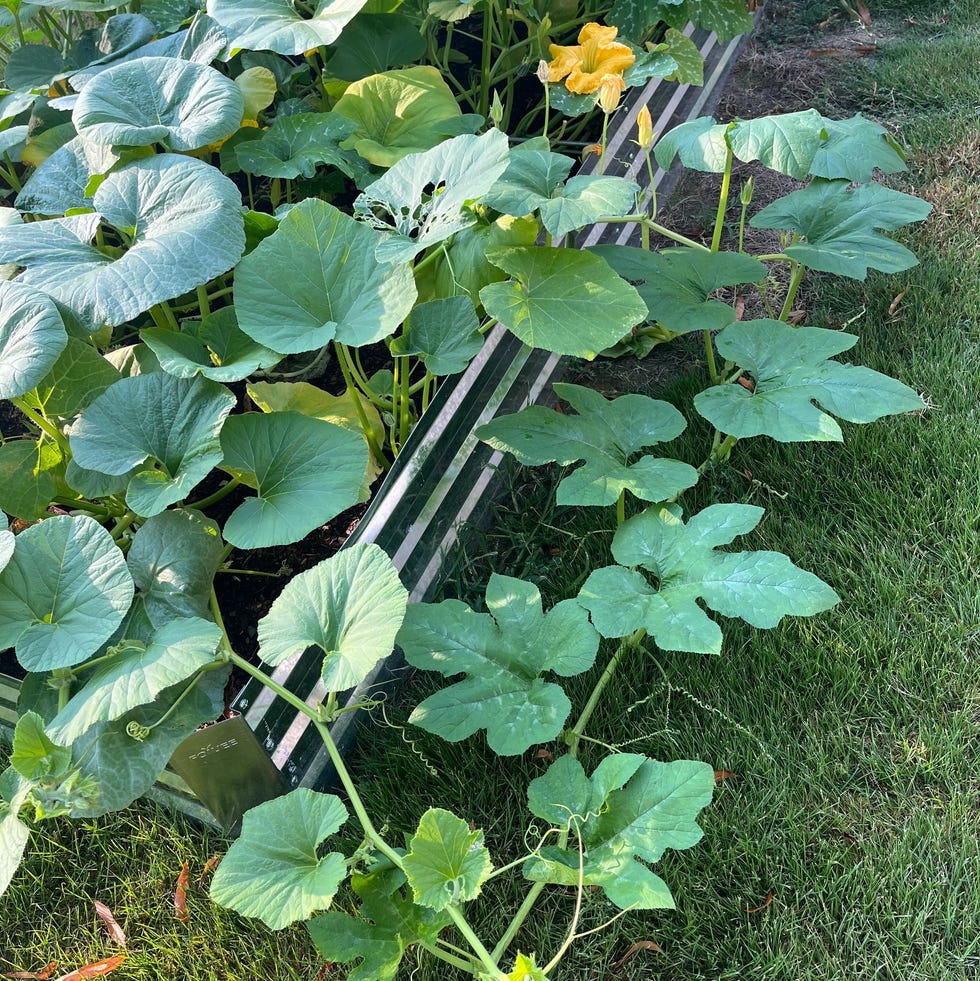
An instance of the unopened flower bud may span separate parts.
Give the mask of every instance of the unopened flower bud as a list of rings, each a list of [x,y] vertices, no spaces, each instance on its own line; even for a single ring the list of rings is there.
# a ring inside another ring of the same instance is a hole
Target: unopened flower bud
[[[654,135],[651,115],[648,108],[645,104],[640,110],[637,119],[638,136],[637,143],[640,148],[644,150],[649,150],[654,145]]]
[[[597,99],[597,103],[604,113],[608,115],[617,109],[620,103],[621,93],[627,88],[621,75],[607,74],[601,79]]]
[[[536,76],[542,84],[546,86],[550,81],[550,71],[548,62],[543,59],[539,61],[536,72]]]
[[[503,117],[504,111],[502,103],[500,99],[498,91],[494,90],[492,101],[489,112],[490,117],[495,127],[499,127]]]
[[[740,202],[743,207],[747,207],[751,203],[753,191],[753,179],[750,177],[742,187],[740,194]]]

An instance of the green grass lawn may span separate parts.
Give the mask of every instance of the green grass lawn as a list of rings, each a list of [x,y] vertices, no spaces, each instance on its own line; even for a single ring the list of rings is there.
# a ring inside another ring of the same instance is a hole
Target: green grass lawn
[[[836,611],[765,632],[728,620],[720,657],[654,652],[638,657],[621,672],[588,731],[594,739],[661,759],[698,758],[730,773],[702,818],[705,840],[691,851],[669,854],[656,868],[676,894],[677,912],[630,915],[578,942],[553,976],[564,981],[622,979],[794,981],[954,981],[980,978],[980,298],[980,73],[980,16],[975,3],[908,1],[868,5],[894,36],[875,57],[842,67],[835,96],[894,126],[910,149],[911,187],[937,205],[933,219],[903,239],[920,257],[920,266],[894,277],[871,276],[866,284],[817,278],[808,322],[860,334],[854,358],[924,391],[930,410],[861,427],[846,425],[844,446],[782,446],[760,439],[735,448],[731,468],[711,470],[684,503],[689,512],[714,501],[746,501],[767,507],[764,523],[741,547],[779,549],[830,583],[843,598]],[[202,891],[191,890],[186,925],[174,919],[173,888],[184,860],[194,880],[225,840],[147,806],[124,818],[42,827],[30,857],[0,905],[0,971],[37,970],[53,959],[65,970],[115,953],[92,909],[95,898],[110,905],[129,936],[129,961],[115,976],[124,979],[186,978],[190,981],[317,978],[320,967],[300,927],[275,935],[211,905]],[[524,800],[527,781],[547,766],[533,754],[504,766],[478,739],[456,746],[401,727],[411,707],[432,689],[420,678],[363,735],[357,767],[369,808],[396,838],[430,805],[446,806],[484,829],[496,865],[520,855],[534,834]],[[556,474],[514,469],[493,533],[474,534],[452,584],[465,599],[475,603],[491,570],[534,579],[551,600],[574,594],[592,564],[605,562],[612,525],[594,513],[561,511],[551,503]],[[561,942],[573,909],[573,893],[548,892],[514,944],[547,960]],[[467,913],[480,932],[493,941],[522,895],[496,879]],[[616,912],[597,894],[588,893],[579,931],[600,927]],[[651,394],[687,406],[699,378],[687,377]],[[403,972],[405,981],[451,979],[445,965],[427,963]],[[693,420],[681,452],[700,462],[705,430]],[[612,976],[610,967],[638,941],[653,941],[660,950],[641,949]],[[588,770],[607,749],[588,744],[581,755]],[[596,678],[587,676],[566,688],[584,698]],[[797,4],[810,18],[836,4]],[[346,977],[337,967],[319,972],[324,981]],[[893,317],[888,306],[904,291]]]

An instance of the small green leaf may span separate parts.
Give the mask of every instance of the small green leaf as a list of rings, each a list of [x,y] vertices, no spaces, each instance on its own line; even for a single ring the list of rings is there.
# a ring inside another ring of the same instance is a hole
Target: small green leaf
[[[16,546],[16,538],[13,533],[6,529],[0,529],[0,572],[5,568],[13,554]]]
[[[322,677],[328,691],[339,692],[352,688],[365,679],[377,663],[391,653],[407,607],[408,594],[388,556],[374,543],[359,543],[341,551],[291,580],[258,625],[259,655],[268,664],[275,665],[311,646],[318,646],[324,654]]]
[[[704,59],[697,45],[685,33],[673,27],[669,27],[666,31],[664,37],[667,52],[677,64],[677,70],[667,77],[669,81],[701,87],[704,83]]]
[[[557,759],[543,776],[533,780],[528,789],[529,806],[533,814],[559,827],[571,827],[568,849],[546,846],[524,864],[524,875],[533,881],[550,882],[568,886],[601,886],[611,902],[623,909],[674,908],[674,901],[665,883],[640,862],[657,863],[668,848],[679,850],[694,846],[703,835],[694,818],[710,801],[714,784],[713,770],[707,764],[685,760],[664,763],[633,754],[618,754],[603,760],[589,779],[577,759],[567,756]]]
[[[494,317],[526,343],[552,352],[590,359],[616,342],[647,316],[647,309],[636,290],[615,273],[604,260],[588,253],[558,248],[494,248],[487,257],[512,277],[508,282],[485,285],[479,295],[489,315]],[[602,317],[595,317],[597,308],[603,311]]]
[[[600,217],[625,214],[631,210],[639,187],[634,182],[618,177],[581,175],[570,178],[561,190],[539,205],[539,211],[543,225],[555,239],[559,239],[570,232],[596,222]]]
[[[630,462],[641,449],[676,438],[686,426],[683,416],[670,404],[633,393],[610,401],[592,389],[556,382],[554,391],[577,411],[577,416],[532,406],[512,415],[499,417],[477,430],[477,436],[497,449],[509,451],[522,463],[534,465],[555,462],[565,466],[584,459],[585,466],[562,479],[556,492],[558,504],[607,506],[615,503],[621,492],[627,489],[644,501],[664,501],[697,483],[698,473],[692,466],[676,461],[646,455]]]
[[[476,613],[458,600],[410,606],[397,641],[410,665],[439,672],[447,677],[463,673],[465,678],[425,699],[413,712],[409,721],[450,741],[459,741],[485,727],[489,746],[500,755],[517,755],[536,743],[557,737],[570,712],[570,703],[560,686],[541,677],[547,670],[566,677],[582,673],[593,665],[598,648],[598,636],[572,600],[560,602],[547,614],[543,614],[540,593],[533,584],[494,573],[485,593],[490,614]]]
[[[90,517],[55,516],[27,528],[17,538],[17,548],[0,574],[0,649],[14,646],[21,665],[29,671],[45,671],[76,664],[90,657],[113,633],[131,604],[134,588],[123,555],[107,531]]]
[[[223,544],[217,524],[197,510],[171,509],[149,518],[135,533],[127,557],[127,563],[151,621],[158,629],[174,617],[195,617],[210,618],[209,603],[211,586],[223,553]]]
[[[20,820],[18,815],[30,792],[31,784],[20,777],[16,770],[10,767],[0,775],[0,898],[4,894],[21,862],[30,836],[29,828]]]
[[[218,382],[227,383],[242,380],[257,370],[272,367],[281,360],[281,355],[259,344],[239,329],[234,307],[224,307],[200,322],[183,322],[180,333],[167,328],[149,328],[142,331],[140,336],[158,359],[164,371],[179,378],[190,378],[197,374]]]
[[[805,241],[785,247],[786,254],[811,268],[864,281],[869,268],[891,273],[911,268],[918,261],[911,251],[883,235],[878,229],[890,231],[909,223],[925,220],[933,206],[918,198],[877,184],[855,184],[842,180],[828,181],[817,179],[805,188],[779,199],[757,213],[750,221],[751,227],[789,229],[802,235]]]
[[[350,969],[346,976],[347,981],[394,981],[402,958],[404,947],[397,931],[383,921],[375,922],[336,911],[332,911],[313,918],[305,925],[320,956],[331,962],[347,964],[360,960],[360,965]]]
[[[61,775],[71,765],[72,749],[59,746],[49,738],[45,731],[45,720],[35,712],[27,712],[19,718],[14,731],[10,762],[14,769],[26,780],[38,781],[46,777]]]
[[[623,246],[594,246],[589,251],[601,257],[623,278],[635,284],[639,294],[649,309],[649,317],[670,331],[678,334],[698,330],[719,330],[735,321],[735,311],[731,305],[709,298],[713,292],[724,286],[763,282],[768,272],[763,264],[750,256],[728,252],[709,252],[693,249],[667,249],[657,253],[642,249]]]
[[[92,672],[85,675],[85,682],[48,726],[52,738],[62,745],[70,745],[95,723],[114,720],[132,709],[151,703],[161,692],[186,680],[215,660],[215,653],[222,636],[221,630],[216,624],[197,618],[171,619],[159,629],[148,644],[127,640],[120,642]]]
[[[855,335],[819,328],[797,328],[769,319],[734,324],[717,336],[719,354],[751,373],[755,383],[752,391],[735,384],[715,386],[696,395],[694,402],[698,412],[721,431],[740,438],[765,434],[781,442],[843,440],[839,425],[814,403],[848,421],[858,423],[872,422],[886,415],[920,410],[925,406],[919,394],[899,381],[865,367],[839,363],[828,358],[852,347],[859,340]]]
[[[506,976],[509,981],[547,981],[547,976],[541,968],[536,965],[534,954],[526,956],[518,952],[515,962],[515,968]]]
[[[436,68],[429,66],[415,66],[406,69],[379,73],[360,78],[348,87],[335,106],[335,112],[354,121],[358,127],[343,145],[345,149],[352,149],[369,162],[381,167],[391,167],[406,156],[432,149],[449,137],[472,133],[482,122],[482,116],[461,113],[455,96]]]
[[[263,241],[239,263],[235,273],[235,303],[240,328],[258,343],[285,354],[316,350],[334,339],[354,347],[376,342],[393,333],[412,308],[416,293],[408,263],[386,264],[375,257],[382,240],[377,232],[318,199],[309,199],[289,211],[276,232]],[[305,285],[301,291],[294,288],[298,277]]]
[[[466,295],[434,300],[417,305],[412,311],[410,327],[390,344],[391,354],[398,356],[418,356],[432,374],[442,376],[462,372],[483,346],[483,336],[479,330],[479,323],[471,300]]]
[[[344,824],[349,813],[336,796],[299,788],[284,796],[254,807],[244,815],[240,837],[232,845],[215,872],[210,891],[212,900],[243,915],[260,919],[273,930],[282,929],[316,911],[329,907],[337,890],[347,873],[344,855],[334,851],[319,858],[317,851],[322,842]]]
[[[0,508],[8,514],[26,521],[33,521],[47,516],[47,508],[63,485],[65,467],[59,446],[50,442],[35,442],[29,439],[11,439],[0,445]]]
[[[593,570],[579,593],[578,601],[590,612],[595,626],[604,637],[620,637],[644,627],[661,649],[719,654],[722,641],[721,629],[695,601],[701,597],[709,608],[725,616],[736,616],[759,628],[774,628],[785,615],[809,616],[829,609],[839,601],[837,594],[817,577],[796,567],[784,554],[770,551],[722,552],[717,548],[754,529],[763,516],[763,508],[738,504],[714,504],[684,523],[678,505],[649,509],[627,520],[614,533],[612,555],[620,565]],[[641,567],[653,576],[652,582],[634,567]]]
[[[483,831],[471,831],[467,823],[450,812],[440,808],[430,808],[422,817],[403,862],[416,902],[438,910],[475,899],[492,870],[490,855],[483,843]]]
[[[478,220],[468,206],[487,193],[506,168],[509,150],[507,137],[499,130],[493,129],[480,136],[460,135],[424,152],[412,154],[398,161],[379,179],[367,187],[354,203],[354,215],[379,230],[392,233],[379,245],[377,254],[380,261],[395,262],[411,260],[429,246],[445,240]]]
[[[485,203],[497,211],[517,217],[530,214],[548,201],[566,178],[574,163],[571,158],[549,151],[547,141],[530,140],[511,149],[506,169],[484,198]]]
[[[685,167],[704,172],[723,173],[726,167],[728,148],[726,137],[729,125],[719,124],[711,117],[706,116],[690,120],[675,127],[662,135],[654,147],[653,153],[660,167],[668,171],[676,155]]]
[[[257,497],[250,497],[240,504],[224,524],[224,538],[239,548],[255,548],[294,543],[350,506],[363,500],[363,480],[370,456],[361,434],[296,412],[277,412],[269,414],[249,413],[228,417],[221,431],[222,467],[259,491]]]
[[[34,89],[47,91],[57,77],[63,73],[66,67],[66,63],[58,51],[46,45],[27,43],[15,48],[5,60],[4,71],[4,85],[12,90]]]
[[[351,135],[355,128],[354,122],[338,112],[323,113],[307,113],[279,118],[260,138],[240,145],[236,151],[237,161],[246,173],[293,180],[300,176],[312,179],[318,165],[326,164],[348,171],[345,153],[339,147],[340,142]]]
[[[84,86],[73,110],[72,118],[79,135],[93,142],[111,146],[149,146],[158,142],[173,152],[194,150],[226,138],[238,129],[244,113],[244,97],[235,83],[210,66],[178,58],[142,57],[107,68]]]
[[[92,402],[73,424],[68,435],[73,455],[79,466],[110,475],[120,475],[137,468],[128,485],[126,501],[135,512],[148,518],[183,498],[222,460],[219,433],[236,400],[232,392],[218,384],[200,377],[178,379],[161,371],[120,379]]]

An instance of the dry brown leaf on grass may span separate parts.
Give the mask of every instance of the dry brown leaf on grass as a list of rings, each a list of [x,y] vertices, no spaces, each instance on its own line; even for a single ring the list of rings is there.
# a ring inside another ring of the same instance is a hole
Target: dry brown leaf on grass
[[[902,301],[909,290],[906,289],[897,294],[889,305],[888,313],[891,318],[895,318]]]
[[[186,904],[186,894],[189,887],[189,865],[186,860],[177,879],[174,895],[174,908],[176,918],[182,923],[187,923],[189,919]]]
[[[115,943],[124,948],[126,947],[126,937],[124,932],[118,923],[109,907],[96,899],[94,903],[95,912],[103,922],[110,937]]]
[[[649,950],[655,952],[661,952],[662,948],[655,942],[651,940],[644,940],[633,943],[625,955],[613,964],[610,969],[611,975],[619,972],[628,960],[641,950]]]
[[[856,5],[858,15],[865,27],[870,28],[872,24],[872,20],[870,12],[866,4],[861,0],[857,0]]]
[[[101,977],[110,973],[118,968],[126,960],[126,955],[119,955],[91,963],[60,977],[56,981],[84,981],[91,978]]]
[[[735,313],[735,318],[736,322],[740,322],[743,318],[745,307],[745,297],[740,294],[736,294],[734,309]]]
[[[772,904],[774,896],[774,892],[770,890],[767,894],[765,899],[761,906],[753,908],[747,908],[746,913],[751,914],[760,912],[766,909]]]
[[[52,976],[57,965],[57,961],[52,961],[38,972],[18,971],[7,973],[3,975],[4,978],[13,979],[24,979],[24,981],[46,981]]]
[[[215,871],[220,863],[221,859],[221,855],[214,855],[206,861],[201,874],[196,883],[199,890],[203,890],[206,877],[211,873]]]
[[[737,776],[734,772],[726,770],[714,770],[714,779],[716,784]]]

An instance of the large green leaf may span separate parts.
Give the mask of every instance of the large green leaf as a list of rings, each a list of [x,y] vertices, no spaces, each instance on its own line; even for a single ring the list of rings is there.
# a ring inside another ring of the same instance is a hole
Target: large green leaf
[[[228,418],[221,432],[222,466],[258,491],[258,497],[248,497],[230,516],[224,526],[224,539],[240,548],[254,548],[293,543],[363,498],[362,483],[368,464],[368,449],[361,434],[296,412],[277,412],[269,414],[249,413]]]
[[[211,67],[177,58],[143,57],[108,68],[85,85],[73,110],[72,119],[79,134],[92,142],[112,146],[149,146],[158,142],[172,151],[190,151],[219,141],[237,131],[243,117],[244,97],[236,84]]]
[[[391,654],[398,631],[405,616],[408,594],[389,558],[380,547],[372,543],[358,543],[294,577],[273,604],[269,612],[258,624],[259,655],[265,662],[275,665],[309,647],[319,647],[323,654],[322,678],[329,692],[339,692],[352,688],[364,680],[379,661]]]
[[[194,684],[181,683],[165,690],[151,703],[133,709],[114,721],[94,723],[73,745],[73,765],[78,768],[82,780],[98,789],[94,799],[74,801],[70,813],[75,818],[94,817],[124,808],[149,791],[182,741],[202,723],[214,721],[223,710],[225,688],[229,673],[228,669],[206,671]]]
[[[16,538],[13,533],[6,529],[0,529],[0,572],[5,568],[14,552],[16,544]]]
[[[767,274],[766,267],[756,259],[743,254],[727,252],[710,252],[688,248],[667,250],[657,253],[642,249],[623,246],[596,246],[588,250],[604,259],[623,278],[635,284],[638,292],[649,309],[649,318],[656,321],[668,330],[679,334],[701,329],[716,331],[735,321],[735,311],[731,305],[710,298],[712,293],[722,287],[763,281]]]
[[[19,812],[26,801],[31,789],[31,784],[20,777],[13,768],[9,768],[0,775],[0,897],[4,894],[20,864],[28,842],[30,834],[28,826],[19,819]]]
[[[644,627],[661,649],[719,654],[722,641],[721,629],[696,602],[701,597],[708,607],[724,616],[738,617],[759,628],[774,628],[785,615],[808,616],[827,610],[840,601],[836,593],[817,577],[798,568],[783,554],[770,551],[721,552],[717,548],[754,529],[764,513],[761,507],[737,504],[711,504],[684,524],[679,506],[652,507],[624,522],[613,535],[612,554],[619,565],[593,570],[580,591],[578,600],[591,612],[593,623],[604,637],[622,637]],[[648,578],[634,567],[642,567],[652,578]]]
[[[114,646],[103,661],[90,673],[84,674],[84,683],[47,727],[48,734],[58,744],[68,746],[96,723],[114,720],[132,709],[151,703],[161,692],[190,678],[204,667],[215,662],[215,653],[223,635],[217,624],[198,618],[180,618],[167,621],[147,644],[134,640],[125,640]]]
[[[514,216],[529,215],[549,200],[568,175],[574,162],[571,158],[550,151],[548,141],[533,139],[517,145],[511,151],[505,171],[485,196],[484,202],[496,210]]]
[[[336,41],[344,27],[365,4],[366,0],[318,0],[311,17],[305,17],[296,9],[292,0],[207,0],[207,13],[223,27],[228,37],[228,51],[232,53],[240,49],[251,51],[273,51],[281,55],[293,56]]]
[[[430,808],[422,817],[403,860],[404,869],[417,903],[438,910],[475,899],[492,870],[490,855],[483,843],[483,831],[472,830],[466,821],[441,808]]]
[[[646,317],[648,310],[636,290],[615,273],[605,261],[594,255],[569,249],[531,247],[493,249],[487,257],[512,277],[508,282],[488,284],[479,293],[488,315],[494,317],[526,343],[552,352],[590,359],[615,343]]]
[[[858,114],[851,118],[839,121],[823,118],[823,124],[826,136],[817,149],[810,165],[810,173],[815,176],[830,179],[845,179],[850,181],[871,182],[876,169],[886,173],[894,173],[907,170],[904,154],[886,130],[880,125]]]
[[[891,273],[907,269],[917,264],[917,259],[907,248],[881,234],[880,230],[894,230],[906,224],[924,220],[931,210],[931,205],[920,199],[877,184],[855,184],[842,180],[831,181],[814,180],[809,186],[777,200],[756,214],[749,223],[755,228],[788,229],[799,233],[805,241],[788,245],[784,250],[789,256],[814,269],[860,280],[865,280],[869,268]]]
[[[752,15],[748,12],[745,0],[655,0],[652,4],[646,4],[647,26],[651,26],[660,20],[677,29],[683,29],[690,22],[697,26],[716,33],[722,42],[752,30],[754,25]],[[620,22],[613,17],[615,24]]]
[[[211,883],[210,896],[217,903],[244,915],[260,919],[276,931],[305,918],[315,911],[329,907],[337,889],[348,873],[344,856],[336,851],[318,857],[318,846],[345,823],[348,813],[342,802],[335,796],[299,788],[286,795],[253,808],[244,815],[241,834],[221,861]]]
[[[336,112],[353,120],[357,128],[343,145],[378,167],[390,167],[407,155],[432,149],[448,137],[471,133],[482,123],[482,117],[461,113],[455,96],[437,69],[430,66],[416,66],[410,68],[370,75],[350,85],[334,107]]]
[[[764,116],[749,120],[738,120],[728,129],[728,141],[736,158],[744,162],[758,160],[771,169],[801,180],[809,174],[812,160],[823,139],[824,119],[814,108],[805,111]]]
[[[67,344],[67,336],[62,318],[55,303],[47,296],[16,281],[0,283],[0,400],[23,395],[39,383],[54,365]]]
[[[463,295],[429,301],[418,305],[413,309],[409,328],[389,345],[393,355],[400,356],[410,355],[420,357],[431,374],[443,376],[463,371],[472,359],[482,349],[483,339],[473,304],[468,296]]]
[[[60,52],[46,45],[27,43],[15,48],[5,60],[4,71],[4,85],[13,90],[33,89],[45,92],[62,73],[66,67],[66,63]]]
[[[564,383],[555,383],[555,392],[576,410],[576,416],[535,406],[497,418],[477,430],[478,437],[497,449],[512,453],[522,463],[534,465],[556,462],[564,466],[584,459],[585,465],[562,479],[556,492],[558,504],[611,506],[626,489],[640,499],[653,502],[668,500],[697,482],[698,472],[688,464],[647,455],[633,459],[644,448],[676,438],[687,426],[681,413],[670,404],[637,394],[624,395],[610,402],[592,389]]]
[[[668,886],[642,862],[658,862],[667,849],[681,850],[695,845],[704,834],[694,819],[711,800],[714,783],[714,771],[707,764],[685,760],[664,763],[633,754],[618,754],[604,759],[589,778],[576,758],[564,756],[555,761],[544,775],[532,781],[528,789],[529,806],[533,814],[555,825],[574,829],[567,849],[547,845],[524,864],[526,878],[568,886],[601,886],[609,900],[621,908],[655,909],[675,907]]]
[[[337,112],[323,113],[306,113],[280,118],[258,139],[241,144],[236,150],[236,157],[242,169],[248,173],[277,178],[294,179],[300,176],[312,179],[318,165],[327,164],[347,171],[346,154],[338,148],[340,141],[351,135],[355,128],[354,122]]]
[[[309,199],[289,211],[277,230],[241,261],[235,272],[236,311],[241,329],[260,344],[284,354],[316,350],[333,339],[354,346],[376,342],[393,333],[412,308],[416,295],[410,267],[406,263],[384,264],[375,257],[382,237],[363,223],[355,221],[324,201]],[[303,289],[295,287],[302,280]]]
[[[540,592],[533,584],[493,573],[486,590],[488,613],[476,613],[457,599],[435,604],[417,604],[410,607],[397,640],[407,659],[414,667],[437,671],[447,677],[463,673],[465,678],[425,699],[413,712],[409,721],[448,740],[457,742],[485,727],[489,746],[500,755],[519,755],[535,743],[553,739],[559,734],[572,706],[560,686],[541,677],[548,670],[565,677],[582,673],[592,667],[598,648],[598,637],[573,600],[560,602],[548,613],[543,615]]]
[[[215,381],[226,383],[242,380],[259,369],[272,367],[281,360],[281,355],[257,343],[238,327],[237,318],[233,307],[225,307],[198,322],[182,322],[180,333],[168,328],[149,328],[142,331],[140,337],[157,357],[164,371],[179,378],[188,378],[198,374]]]
[[[244,237],[241,198],[235,185],[209,164],[170,153],[136,161],[108,175],[95,193],[92,203],[96,213],[0,229],[0,253],[26,268],[19,281],[49,294],[94,329],[104,324],[117,325],[131,320],[154,305],[180,295],[229,270],[243,253]],[[90,244],[102,219],[119,229],[132,244],[116,260]]]
[[[183,498],[220,462],[222,455],[218,437],[224,420],[236,403],[234,395],[225,387],[200,377],[181,380],[161,371],[120,379],[92,402],[73,424],[68,434],[73,456],[79,466],[110,475],[121,475],[138,468],[130,479],[126,495],[128,505],[137,513],[148,518]]]
[[[422,153],[415,153],[400,160],[379,179],[367,187],[354,203],[354,213],[377,229],[393,233],[378,248],[379,260],[391,262],[409,260],[429,246],[445,240],[461,229],[473,224],[478,219],[467,206],[483,197],[506,168],[508,156],[508,139],[500,130],[493,129],[480,136],[458,136]]]
[[[555,239],[559,239],[570,232],[596,222],[600,217],[625,214],[631,210],[639,187],[634,182],[618,177],[582,175],[570,178],[558,193],[539,205],[540,220]]]
[[[401,13],[369,13],[362,11],[345,29],[340,40],[331,51],[328,66],[331,75],[353,82],[394,67],[417,63],[426,50],[426,41],[413,19]]]
[[[728,150],[726,135],[729,125],[717,124],[712,117],[705,116],[690,120],[675,127],[663,134],[654,147],[654,156],[662,169],[668,170],[676,155],[685,167],[704,172],[721,173],[725,170]]]
[[[194,509],[171,509],[149,518],[135,533],[127,557],[127,563],[135,584],[140,591],[145,610],[154,626],[162,627],[174,617],[195,617],[210,618],[209,603],[212,583],[223,553],[223,543],[216,523]]]
[[[34,170],[16,197],[16,207],[20,212],[62,216],[72,209],[91,207],[89,184],[93,176],[107,173],[120,158],[110,146],[100,145],[77,135],[59,148]]]
[[[795,328],[779,321],[759,320],[731,325],[717,337],[718,353],[750,373],[755,383],[752,390],[737,384],[714,386],[695,396],[696,410],[719,430],[739,438],[766,434],[781,442],[843,440],[839,425],[814,403],[850,422],[867,423],[889,414],[914,411],[925,407],[920,395],[899,381],[865,367],[839,363],[828,359],[852,347],[859,339],[853,334],[819,328]]]
[[[134,586],[123,555],[107,531],[90,517],[55,516],[27,528],[18,536],[16,549],[0,575],[0,650],[13,646],[21,664],[27,671],[46,671],[79,663],[93,654],[113,633],[131,604]]]

